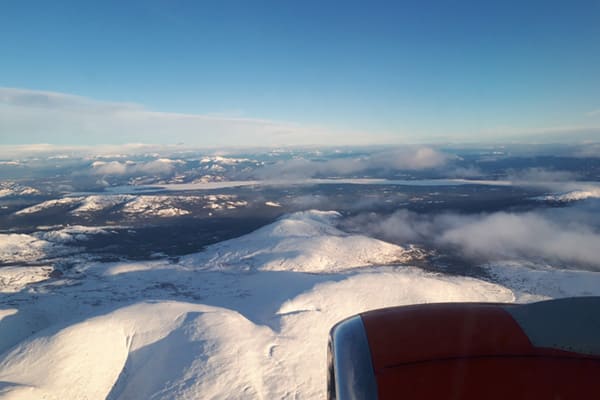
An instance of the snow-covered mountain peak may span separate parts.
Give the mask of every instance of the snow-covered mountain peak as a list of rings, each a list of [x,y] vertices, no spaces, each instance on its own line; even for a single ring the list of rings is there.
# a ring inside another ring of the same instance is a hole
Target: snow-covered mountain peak
[[[327,273],[367,266],[406,262],[411,260],[411,253],[399,246],[361,235],[351,235],[336,228],[333,224],[339,213],[332,211],[327,212],[312,210],[288,215],[247,235],[210,246],[204,252],[188,256],[183,259],[184,264],[194,268],[217,270],[266,270],[293,271],[317,273]]]
[[[539,199],[548,201],[563,202],[568,202],[600,198],[600,188],[591,188],[587,190],[576,190],[544,196],[539,197]]]

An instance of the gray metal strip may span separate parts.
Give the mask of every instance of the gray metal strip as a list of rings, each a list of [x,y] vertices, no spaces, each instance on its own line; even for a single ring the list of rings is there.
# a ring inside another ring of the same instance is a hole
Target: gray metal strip
[[[551,348],[589,355],[600,355],[600,297],[577,297],[571,298],[559,299],[504,308],[517,322],[535,347]]]

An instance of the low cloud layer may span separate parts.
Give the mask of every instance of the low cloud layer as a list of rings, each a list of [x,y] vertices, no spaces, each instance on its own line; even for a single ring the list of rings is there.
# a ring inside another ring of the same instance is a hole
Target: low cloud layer
[[[564,267],[584,265],[596,269],[600,269],[600,218],[598,214],[600,202],[592,202],[582,206],[546,211],[515,213],[503,212],[475,215],[443,214],[436,215],[416,213],[404,210],[400,210],[389,216],[381,216],[374,214],[365,214],[350,218],[343,223],[346,229],[368,233],[396,243],[419,243],[436,248],[455,249],[463,256],[480,262],[517,259],[522,260],[556,263]]]
[[[545,216],[532,213],[523,214],[495,213],[474,221],[458,221],[457,225],[443,232],[438,239],[441,243],[454,245],[462,249],[467,256],[483,259],[524,258],[539,258],[551,261],[571,262],[592,265],[599,267],[598,252],[600,248],[600,235],[588,226],[582,225],[563,226]]]
[[[295,179],[321,177],[335,177],[353,175],[375,170],[387,172],[391,171],[404,170],[412,171],[436,168],[445,165],[453,156],[439,151],[430,147],[420,147],[407,146],[395,149],[377,152],[367,155],[324,160],[311,160],[304,158],[299,158],[279,161],[273,164],[269,164],[253,173],[260,179]]]

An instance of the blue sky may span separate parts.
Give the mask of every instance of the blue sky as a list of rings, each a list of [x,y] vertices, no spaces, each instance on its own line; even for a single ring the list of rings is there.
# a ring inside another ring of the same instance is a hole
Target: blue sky
[[[600,138],[600,1],[401,2],[247,1],[149,1],[55,2],[3,1],[0,6],[0,87],[11,89],[0,94],[0,140],[2,144],[29,143],[88,144],[108,142],[181,142],[210,145],[237,144],[270,144],[423,142],[528,138],[540,141]],[[106,110],[122,107],[129,113],[112,119]]]

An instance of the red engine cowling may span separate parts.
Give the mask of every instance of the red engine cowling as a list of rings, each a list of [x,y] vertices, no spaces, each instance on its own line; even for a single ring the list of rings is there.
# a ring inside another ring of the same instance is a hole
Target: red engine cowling
[[[328,399],[583,399],[600,398],[600,297],[582,297],[553,300],[529,304],[449,303],[415,305],[382,309],[363,313],[340,322],[331,329],[328,353],[329,364]]]

